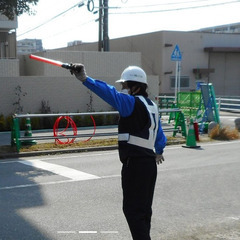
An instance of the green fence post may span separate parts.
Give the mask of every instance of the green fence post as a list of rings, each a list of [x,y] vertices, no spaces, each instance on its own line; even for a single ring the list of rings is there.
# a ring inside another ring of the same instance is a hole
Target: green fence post
[[[15,117],[13,117],[12,125],[11,140],[11,145],[13,146],[17,145],[16,146],[17,151],[18,153],[21,147],[21,143],[19,139],[20,138],[20,134],[19,119]]]
[[[182,136],[186,137],[187,136],[186,131],[186,127],[184,115],[182,112],[176,112],[175,126],[174,129],[176,130],[180,125],[181,129]],[[175,137],[177,132],[175,130],[173,133],[173,137]]]
[[[209,82],[210,93],[211,91],[213,105],[215,112],[215,123],[216,121],[219,125],[220,123],[219,110],[216,102],[216,98],[214,89],[212,84],[210,83]]]

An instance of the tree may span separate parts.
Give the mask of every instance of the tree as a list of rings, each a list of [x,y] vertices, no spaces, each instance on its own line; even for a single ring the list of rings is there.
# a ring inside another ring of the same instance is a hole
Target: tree
[[[0,3],[0,12],[3,16],[4,15],[9,18],[7,19],[13,20],[15,15],[18,16],[19,16],[24,13],[33,14],[33,11],[31,10],[31,6],[37,5],[37,4],[39,0],[1,0]]]

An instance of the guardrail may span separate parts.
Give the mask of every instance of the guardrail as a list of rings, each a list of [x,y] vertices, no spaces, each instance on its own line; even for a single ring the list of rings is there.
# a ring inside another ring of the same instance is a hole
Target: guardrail
[[[231,111],[240,112],[240,98],[235,98],[223,97],[219,96],[221,97],[216,97],[216,100],[218,105],[219,111]],[[156,98],[156,102],[161,110],[161,108],[171,108],[173,104],[175,99],[174,96],[157,96]]]
[[[113,111],[109,112],[100,112],[78,113],[69,113],[47,114],[17,114],[13,115],[13,120],[11,136],[11,145],[16,147],[18,153],[20,149],[23,142],[24,143],[29,142],[37,140],[59,139],[66,138],[73,138],[92,137],[93,135],[93,134],[78,134],[74,135],[54,136],[31,136],[25,136],[21,136],[20,126],[19,121],[19,119],[24,118],[28,119],[32,118],[41,117],[45,118],[50,117],[58,117],[67,116],[71,117],[76,116],[85,116],[108,115],[115,115],[120,114],[116,111]],[[173,109],[161,109],[159,110],[159,114],[166,113],[180,113],[179,115],[179,119],[180,123],[176,123],[174,128],[170,128],[164,129],[164,131],[168,132],[172,131],[174,135],[175,134],[180,131],[179,127],[181,127],[182,128],[183,136],[186,135],[185,124],[184,126],[182,125],[186,123],[185,122],[183,114],[181,114],[181,110],[177,108]],[[94,136],[98,137],[101,136],[115,136],[117,135],[117,131],[113,132],[95,133],[94,133]]]
[[[175,97],[173,96],[169,96],[166,95],[162,96],[156,96],[156,99],[155,97],[156,102],[160,109],[161,108],[167,108],[165,109],[171,108],[173,103],[174,103],[175,99]]]
[[[234,98],[218,97],[216,99],[218,103],[219,109],[221,111],[229,111],[240,112],[240,99]]]
[[[76,116],[86,116],[107,115],[115,115],[119,113],[117,111],[113,111],[111,112],[99,112],[79,113],[68,113],[48,114],[17,114],[13,115],[13,121],[11,135],[11,145],[16,147],[18,153],[20,149],[23,142],[24,143],[36,140],[58,139],[63,138],[75,138],[86,137],[90,137],[93,135],[92,134],[82,134],[58,136],[40,136],[36,137],[30,136],[21,136],[20,129],[19,119],[22,118],[26,118],[44,117],[42,118],[51,117],[56,117],[67,116],[71,117]],[[110,136],[118,134],[116,133],[96,133],[98,134],[94,134],[96,136]]]

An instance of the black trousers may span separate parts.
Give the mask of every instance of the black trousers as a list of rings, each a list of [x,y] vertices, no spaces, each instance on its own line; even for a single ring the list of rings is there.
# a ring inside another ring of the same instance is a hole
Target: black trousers
[[[154,158],[146,159],[136,159],[128,158],[128,160],[123,163],[122,170],[122,178],[123,200],[123,211],[128,223],[132,236],[133,240],[150,240],[151,217],[152,215],[152,204],[157,173],[157,169],[156,162]]]

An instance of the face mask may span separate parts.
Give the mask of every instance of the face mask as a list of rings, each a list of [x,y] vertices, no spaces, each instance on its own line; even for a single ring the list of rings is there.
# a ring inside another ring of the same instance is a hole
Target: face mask
[[[131,90],[127,89],[123,89],[122,88],[121,93],[128,94],[129,94],[129,91]]]

